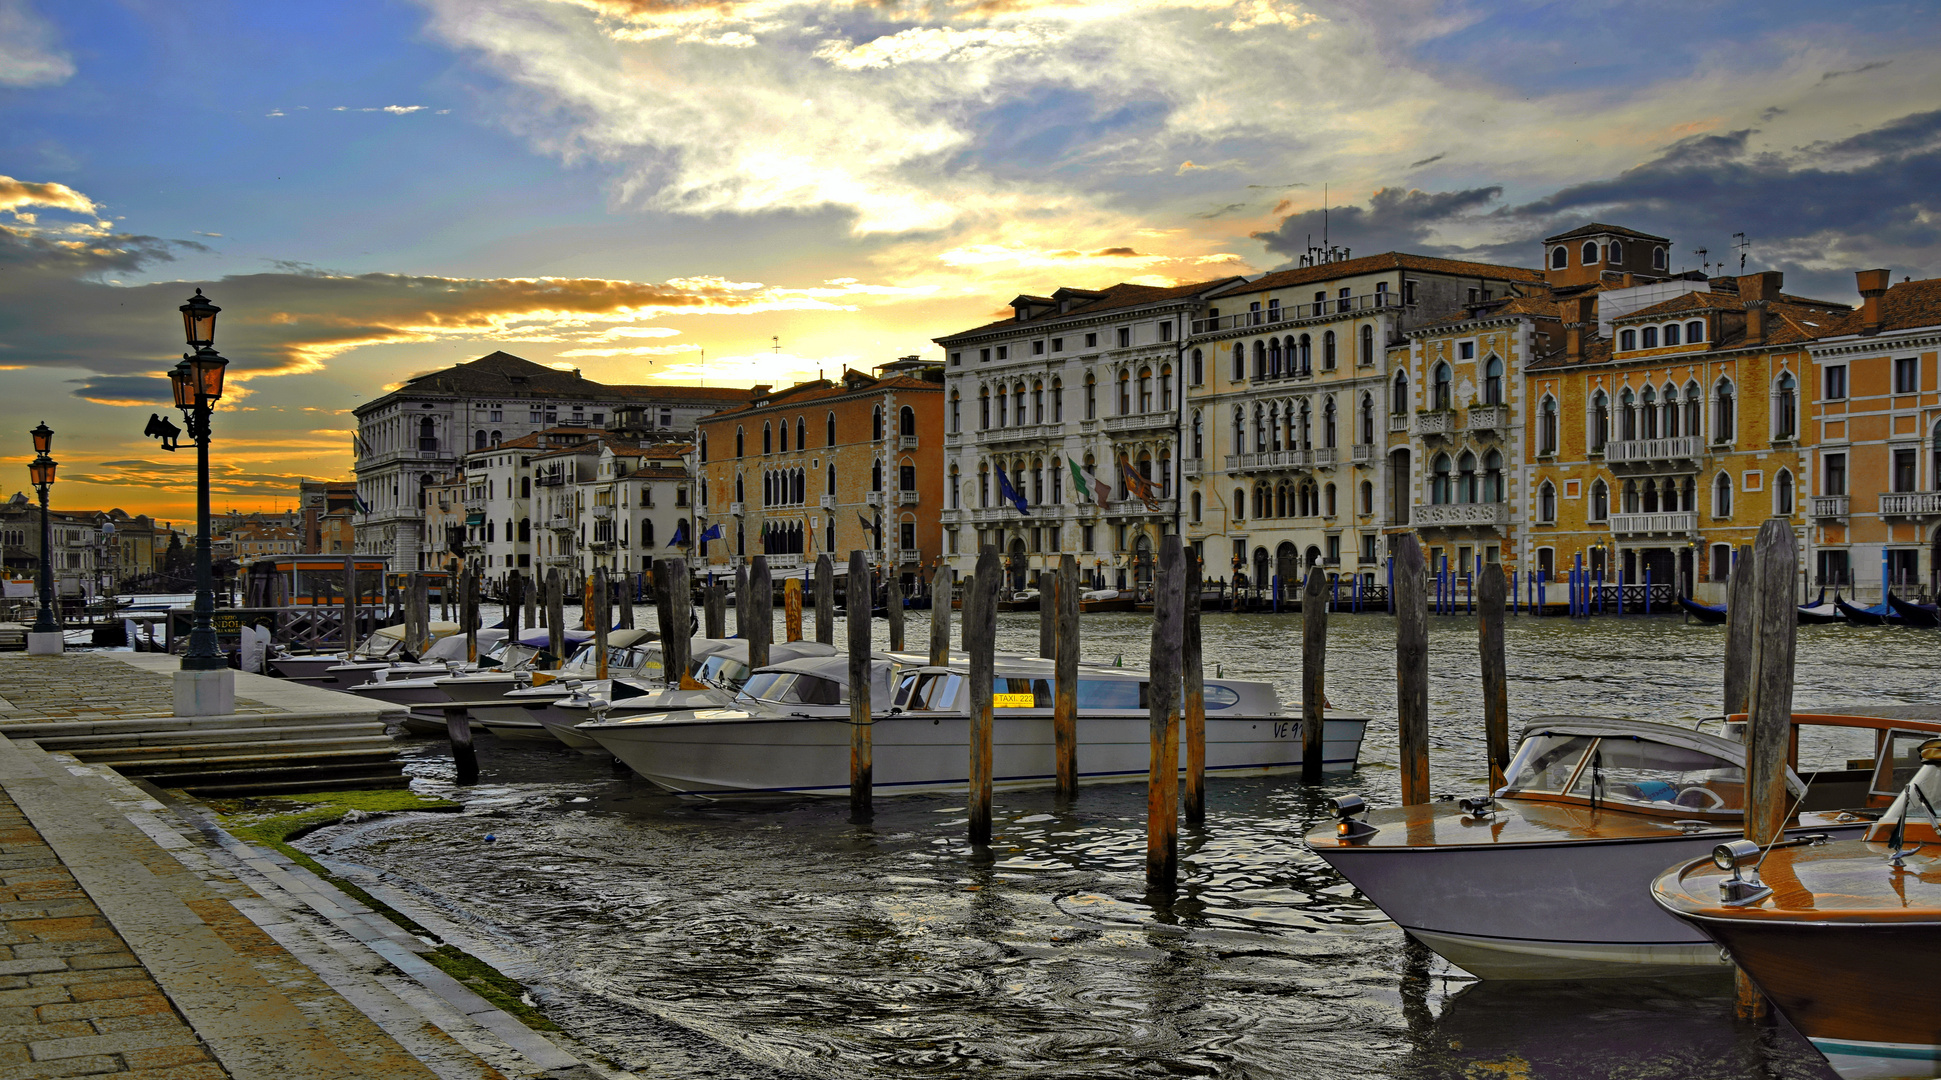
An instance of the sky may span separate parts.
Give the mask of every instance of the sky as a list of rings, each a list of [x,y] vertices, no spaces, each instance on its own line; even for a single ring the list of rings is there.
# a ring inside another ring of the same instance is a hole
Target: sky
[[[1736,267],[1785,271],[1787,291],[1853,302],[1853,270],[1884,265],[1899,278],[1941,276],[1941,19],[1932,5],[1898,3],[1536,2],[1209,0],[336,0],[332,1],[0,0],[0,379],[2,496],[26,487],[27,430],[43,419],[56,430],[57,507],[192,516],[194,461],[141,436],[150,412],[170,413],[165,373],[182,352],[178,307],[199,286],[222,308],[217,344],[233,365],[214,423],[216,507],[289,508],[299,479],[350,477],[352,409],[412,375],[501,350],[609,382],[780,383],[939,352],[930,339],[991,320],[1015,294],[1131,281],[1166,285],[1277,269],[1322,238],[1365,255],[1393,249],[1537,266],[1541,236],[1598,219],[1673,238],[1673,269]]]

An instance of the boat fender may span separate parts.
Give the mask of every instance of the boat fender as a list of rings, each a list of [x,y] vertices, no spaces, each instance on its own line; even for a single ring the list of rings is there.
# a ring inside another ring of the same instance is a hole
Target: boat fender
[[[1365,801],[1358,796],[1342,796],[1332,800],[1337,818],[1337,834],[1343,843],[1356,844],[1365,842],[1380,830],[1356,815],[1365,813],[1367,809]]]

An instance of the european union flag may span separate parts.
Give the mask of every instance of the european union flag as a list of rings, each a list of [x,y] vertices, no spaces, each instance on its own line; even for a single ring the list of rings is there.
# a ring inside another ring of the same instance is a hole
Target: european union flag
[[[1013,487],[1007,473],[1002,469],[998,469],[997,474],[1000,486],[1000,498],[1012,502],[1020,514],[1024,516],[1029,516],[1029,506],[1024,496]]]
[[[725,535],[721,523],[712,524],[699,535],[698,542],[703,545],[711,540],[723,539]]]
[[[672,547],[684,546],[687,541],[687,519],[683,518],[677,521],[677,526],[673,536],[667,546]]]

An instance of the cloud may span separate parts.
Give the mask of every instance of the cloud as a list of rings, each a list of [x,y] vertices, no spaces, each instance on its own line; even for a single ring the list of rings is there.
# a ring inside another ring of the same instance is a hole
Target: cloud
[[[1175,175],[1183,175],[1190,171],[1205,171],[1208,167],[1195,164],[1192,160],[1188,160],[1181,163],[1176,171]]]
[[[1436,237],[1439,228],[1482,211],[1503,194],[1500,185],[1452,191],[1426,192],[1418,189],[1380,188],[1371,195],[1367,207],[1353,205],[1307,209],[1285,216],[1275,229],[1252,234],[1268,251],[1291,260],[1305,253],[1311,244],[1319,245],[1325,233],[1330,245],[1345,246],[1365,256],[1393,250],[1420,251],[1441,247]]]
[[[1442,160],[1447,157],[1447,153],[1441,153],[1410,163],[1409,168],[1412,169],[1419,168]]]
[[[1892,63],[1891,59],[1867,63],[1855,68],[1845,70],[1827,71],[1819,81],[1823,84],[1842,77],[1874,71],[1887,67]]]
[[[0,175],[0,210],[14,210],[26,206],[36,206],[67,210],[82,214],[97,215],[99,211],[92,200],[66,185],[54,182],[31,182],[18,180],[12,177]]]
[[[27,88],[59,85],[75,75],[76,69],[70,56],[58,46],[54,28],[37,14],[26,0],[0,0],[0,86]]]
[[[396,115],[406,115],[427,109],[427,106],[419,105],[408,106],[390,105],[381,108],[383,112]]]

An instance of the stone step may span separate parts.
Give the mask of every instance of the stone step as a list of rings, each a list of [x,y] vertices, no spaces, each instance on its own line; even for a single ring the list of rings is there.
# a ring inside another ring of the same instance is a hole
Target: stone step
[[[133,731],[125,733],[38,737],[34,740],[44,749],[81,754],[106,748],[172,746],[234,742],[248,742],[326,739],[350,736],[382,736],[386,730],[386,724],[379,720],[359,720],[349,722],[310,724],[267,727],[263,726],[161,731]]]
[[[348,753],[389,756],[395,753],[397,743],[388,735],[281,741],[259,741],[65,750],[85,762],[120,768],[124,766],[137,767],[152,763],[240,759],[269,762],[326,753]]]
[[[154,716],[119,719],[69,721],[38,721],[0,725],[0,732],[12,738],[38,739],[171,731],[229,730],[259,728],[273,728],[337,722],[367,722],[382,723],[402,717],[403,706],[373,704],[369,707],[268,713],[246,713],[199,717]]]
[[[342,790],[401,789],[410,787],[410,778],[399,771],[388,773],[361,773],[341,776],[306,779],[275,779],[235,782],[230,778],[221,783],[201,782],[172,785],[198,798],[229,798]]]
[[[256,766],[241,768],[207,768],[188,770],[165,770],[139,769],[117,770],[126,775],[138,776],[160,787],[191,789],[222,787],[261,789],[266,785],[277,785],[288,791],[313,790],[317,785],[336,780],[356,778],[361,782],[377,778],[402,777],[402,765],[396,762],[339,760]]]
[[[201,771],[218,772],[242,769],[291,768],[314,764],[337,764],[367,762],[377,764],[389,763],[396,759],[390,748],[380,749],[325,750],[315,751],[300,750],[274,754],[233,754],[187,758],[158,758],[135,762],[93,761],[88,762],[131,774],[150,775]]]

